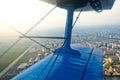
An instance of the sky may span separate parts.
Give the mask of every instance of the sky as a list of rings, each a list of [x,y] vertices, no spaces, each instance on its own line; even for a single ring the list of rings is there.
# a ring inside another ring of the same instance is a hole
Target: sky
[[[0,0],[0,35],[8,34],[8,35],[12,34],[16,34],[15,32],[8,28],[8,26],[11,26],[19,30],[24,33],[25,32],[33,25],[39,20],[49,11],[54,7],[53,5],[42,2],[39,0]],[[88,12],[82,12],[79,19],[78,20],[76,24],[76,26],[84,27],[87,26],[91,27],[95,25],[120,25],[120,0],[116,0],[112,9],[112,10],[107,11],[103,11],[100,13],[94,12],[96,11]],[[62,27],[63,28],[65,27],[66,17],[66,12],[65,10],[60,8],[57,8],[34,29],[33,30],[33,31],[40,30],[38,31],[42,32],[46,30]],[[74,19],[77,16],[78,12],[76,12],[74,16]],[[31,32],[32,34],[32,31]]]

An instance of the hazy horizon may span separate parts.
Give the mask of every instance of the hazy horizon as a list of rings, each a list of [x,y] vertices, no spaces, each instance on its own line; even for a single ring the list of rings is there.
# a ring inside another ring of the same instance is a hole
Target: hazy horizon
[[[20,31],[24,33],[30,28],[39,20],[51,9],[55,6],[39,1],[40,0],[3,0],[1,1],[0,2],[0,11],[1,9],[0,18],[1,16],[0,23],[0,36],[10,36],[14,35],[15,36],[19,35],[19,34],[9,28],[8,26],[11,26]],[[78,20],[75,26],[75,28],[80,28],[84,27],[86,28],[91,27],[108,26],[116,26],[116,25],[120,26],[120,16],[119,18],[120,11],[118,10],[120,7],[120,0],[115,0],[114,6],[113,6],[112,10],[106,10],[99,13],[95,12],[96,11],[86,12],[82,12],[79,19]],[[56,32],[57,28],[59,32],[59,30],[60,28],[62,32],[60,33],[64,33],[65,26],[66,20],[66,12],[65,10],[60,8],[56,8],[50,15],[43,20],[40,24],[36,26],[36,28],[32,30],[29,34],[32,34],[37,31],[41,33],[40,34],[52,31],[56,31],[55,34],[57,31]],[[75,19],[78,14],[78,12],[75,12],[74,19]]]

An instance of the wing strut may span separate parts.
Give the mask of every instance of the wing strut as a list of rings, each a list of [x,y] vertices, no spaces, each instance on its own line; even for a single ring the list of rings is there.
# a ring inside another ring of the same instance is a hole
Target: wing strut
[[[81,54],[76,50],[72,49],[70,45],[71,43],[72,30],[73,26],[73,18],[74,12],[76,8],[72,5],[71,5],[67,7],[66,6],[67,12],[67,17],[66,22],[65,33],[64,37],[67,39],[64,39],[64,43],[62,47],[56,50],[55,50],[54,54],[55,53],[53,56],[56,54],[57,55],[54,60],[54,61],[51,66],[47,74],[46,75],[45,80],[48,80],[49,77],[52,70],[53,70],[54,66],[55,65],[58,58],[60,54],[64,53],[67,54],[76,55],[81,56]]]

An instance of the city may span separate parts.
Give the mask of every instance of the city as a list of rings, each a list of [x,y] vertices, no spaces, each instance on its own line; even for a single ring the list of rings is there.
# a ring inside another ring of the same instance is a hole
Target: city
[[[103,65],[103,80],[120,80],[120,31],[119,33],[120,29],[119,26],[115,27],[105,27],[87,28],[80,28],[80,32],[78,33],[75,32],[77,31],[73,31],[72,43],[75,44],[79,44],[81,45],[90,47],[99,49],[103,51],[103,58],[104,56]],[[14,62],[14,64],[2,75],[0,80],[7,80],[14,76],[18,74],[22,71],[39,61],[46,56],[51,53],[57,48],[58,48],[63,45],[63,40],[49,39],[43,39],[42,42],[44,42],[44,45],[46,45],[46,47],[50,48],[51,51],[49,51],[46,49],[34,43],[29,42],[29,47],[26,48],[22,54],[20,54],[20,56],[15,59],[12,63]],[[20,45],[19,47],[21,47]]]
[[[116,27],[105,27],[90,29],[86,30],[86,32],[82,32],[80,36],[79,37],[79,38],[81,42],[80,44],[81,44],[91,47],[101,49],[103,52],[103,58],[104,56],[103,63],[103,80],[119,80],[120,78],[120,31],[119,33],[120,29],[118,25],[118,27],[114,26]],[[83,31],[82,29],[81,31]]]

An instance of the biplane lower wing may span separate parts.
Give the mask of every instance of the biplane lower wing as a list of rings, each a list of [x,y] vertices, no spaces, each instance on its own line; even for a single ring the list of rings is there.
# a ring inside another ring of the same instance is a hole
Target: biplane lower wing
[[[58,55],[54,55],[54,53],[51,54],[46,57],[42,60],[38,62],[34,65],[30,67],[13,78],[10,80],[102,80],[102,60],[103,56],[101,51],[94,49],[89,48],[74,44],[73,46],[72,44],[72,48],[80,52],[81,56],[78,56],[67,53],[61,53]],[[56,59],[56,63],[55,61]],[[54,62],[54,66],[53,64]]]

